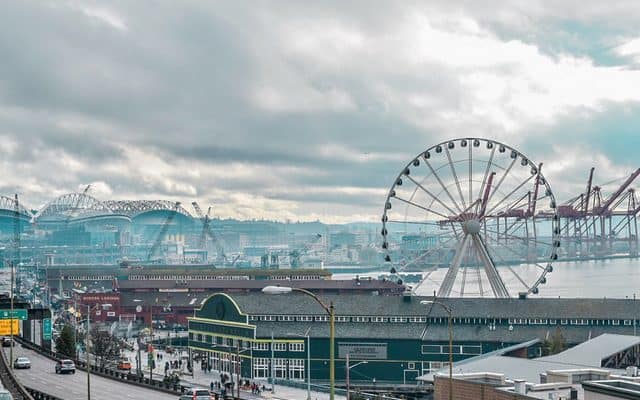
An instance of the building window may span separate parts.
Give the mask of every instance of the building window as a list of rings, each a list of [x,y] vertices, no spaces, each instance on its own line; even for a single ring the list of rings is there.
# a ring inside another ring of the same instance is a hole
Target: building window
[[[568,322],[568,320],[566,319],[561,319],[561,323],[562,325],[566,325]]]
[[[289,322],[294,321],[294,317],[292,316],[284,315],[286,316],[279,316],[278,319],[280,321],[285,321]]]
[[[620,321],[618,320],[611,320],[612,325],[619,325],[620,323]]]
[[[268,351],[269,349],[269,343],[263,342],[254,342],[252,345],[253,350],[264,351]]]
[[[425,323],[427,319],[426,317],[410,317],[409,320],[409,322],[416,323]]]
[[[304,350],[304,343],[289,343],[289,351],[296,352],[303,352]]]
[[[257,321],[259,320],[259,316],[252,315],[251,317],[250,315],[250,321]]]
[[[289,359],[289,379],[296,380],[305,380],[305,359]]]
[[[204,341],[202,339],[202,334],[197,334],[197,336],[196,341],[200,342]]]
[[[335,322],[350,322],[350,317],[344,316],[336,316],[335,318]]]
[[[441,346],[439,345],[422,345],[422,350],[421,348],[422,354],[440,354],[441,352]]]
[[[265,321],[275,321],[275,316],[271,315],[265,315],[260,317],[260,320]]]
[[[262,358],[258,357],[253,359],[254,373],[254,377],[257,378],[267,378],[269,375],[269,359],[267,358]]]
[[[390,317],[389,320],[390,322],[395,323],[401,323],[406,322],[406,318],[402,317]]]
[[[297,322],[298,321],[307,322],[313,321],[313,317],[311,316],[300,316],[296,317]]]
[[[276,358],[275,360],[274,358],[274,373],[276,378],[279,379],[285,379],[288,377],[286,376],[287,370],[287,360],[285,359],[280,359]]]
[[[327,316],[315,316],[314,319],[317,322],[329,322],[329,317]],[[336,319],[337,322],[337,318],[339,318],[338,316]]]
[[[212,343],[212,336],[210,335],[205,335],[206,343]]]
[[[387,318],[381,317],[372,317],[372,322],[387,322]]]
[[[624,320],[624,325],[628,326],[632,324],[632,321],[630,320]]]
[[[277,343],[273,343],[273,347],[274,351],[287,351],[287,343],[283,343],[275,342]]]
[[[463,345],[465,346],[461,346],[462,354],[474,355],[478,355],[482,354],[482,350],[481,346],[467,345]]]
[[[356,317],[355,318],[355,322],[369,322],[369,317],[365,317],[360,316]]]

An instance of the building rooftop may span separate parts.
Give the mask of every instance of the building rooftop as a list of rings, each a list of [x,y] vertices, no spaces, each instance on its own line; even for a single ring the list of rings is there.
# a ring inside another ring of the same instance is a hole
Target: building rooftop
[[[602,367],[602,360],[621,352],[629,348],[640,344],[640,337],[623,335],[609,334],[603,334],[585,342],[557,354],[540,358],[539,360],[595,367]]]

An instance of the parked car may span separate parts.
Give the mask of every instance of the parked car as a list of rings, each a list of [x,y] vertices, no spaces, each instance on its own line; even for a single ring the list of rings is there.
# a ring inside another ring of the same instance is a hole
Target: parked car
[[[3,388],[0,387],[0,400],[13,400],[13,398],[11,394],[7,389]]]
[[[65,359],[61,360],[56,363],[55,370],[56,374],[68,373],[75,374],[75,365],[73,361],[68,359]]]
[[[130,371],[132,367],[131,364],[130,360],[128,358],[124,357],[119,360],[117,365],[117,369],[120,370]]]
[[[30,369],[31,365],[30,360],[26,357],[19,357],[15,359],[14,364],[14,369]]]
[[[183,394],[179,398],[179,400],[208,400],[212,399],[210,391],[206,389],[196,388],[187,388]]]
[[[5,347],[11,347],[13,343],[14,346],[15,345],[13,342],[11,337],[3,337],[2,340],[2,346]]]

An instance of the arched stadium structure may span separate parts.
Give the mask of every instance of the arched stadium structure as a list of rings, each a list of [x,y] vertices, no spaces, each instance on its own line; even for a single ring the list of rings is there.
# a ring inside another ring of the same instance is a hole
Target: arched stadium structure
[[[202,227],[201,223],[178,203],[166,200],[118,200],[102,201],[86,193],[68,193],[51,200],[34,213],[19,203],[16,214],[14,199],[0,195],[0,249],[6,261],[18,256],[23,264],[116,264],[124,260],[147,262],[180,262],[184,257],[184,249],[195,246]],[[16,250],[15,228],[19,231],[20,252]]]

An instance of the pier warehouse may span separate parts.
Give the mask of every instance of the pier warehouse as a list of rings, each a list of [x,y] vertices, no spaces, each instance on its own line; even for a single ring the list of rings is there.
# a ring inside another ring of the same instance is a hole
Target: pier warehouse
[[[194,351],[208,354],[214,369],[236,373],[236,354],[240,352],[242,375],[256,379],[274,376],[279,379],[306,380],[307,343],[303,336],[309,328],[312,381],[329,381],[329,316],[311,297],[300,294],[270,295],[259,293],[226,294],[218,293],[208,298],[189,320],[189,346]],[[378,382],[413,383],[416,377],[444,367],[448,359],[448,340],[447,315],[441,307],[419,304],[423,300],[434,300],[429,297],[358,295],[329,295],[318,295],[325,304],[334,303],[336,316],[336,380],[344,380],[345,360],[347,352],[352,361],[365,360],[369,362],[351,370],[351,380],[365,383]],[[438,299],[453,310],[453,362],[533,339],[547,339],[559,331],[570,346],[605,333],[633,335],[640,320],[640,302],[624,299],[486,299],[449,298]],[[535,345],[522,354],[531,357],[541,355],[540,345]]]

